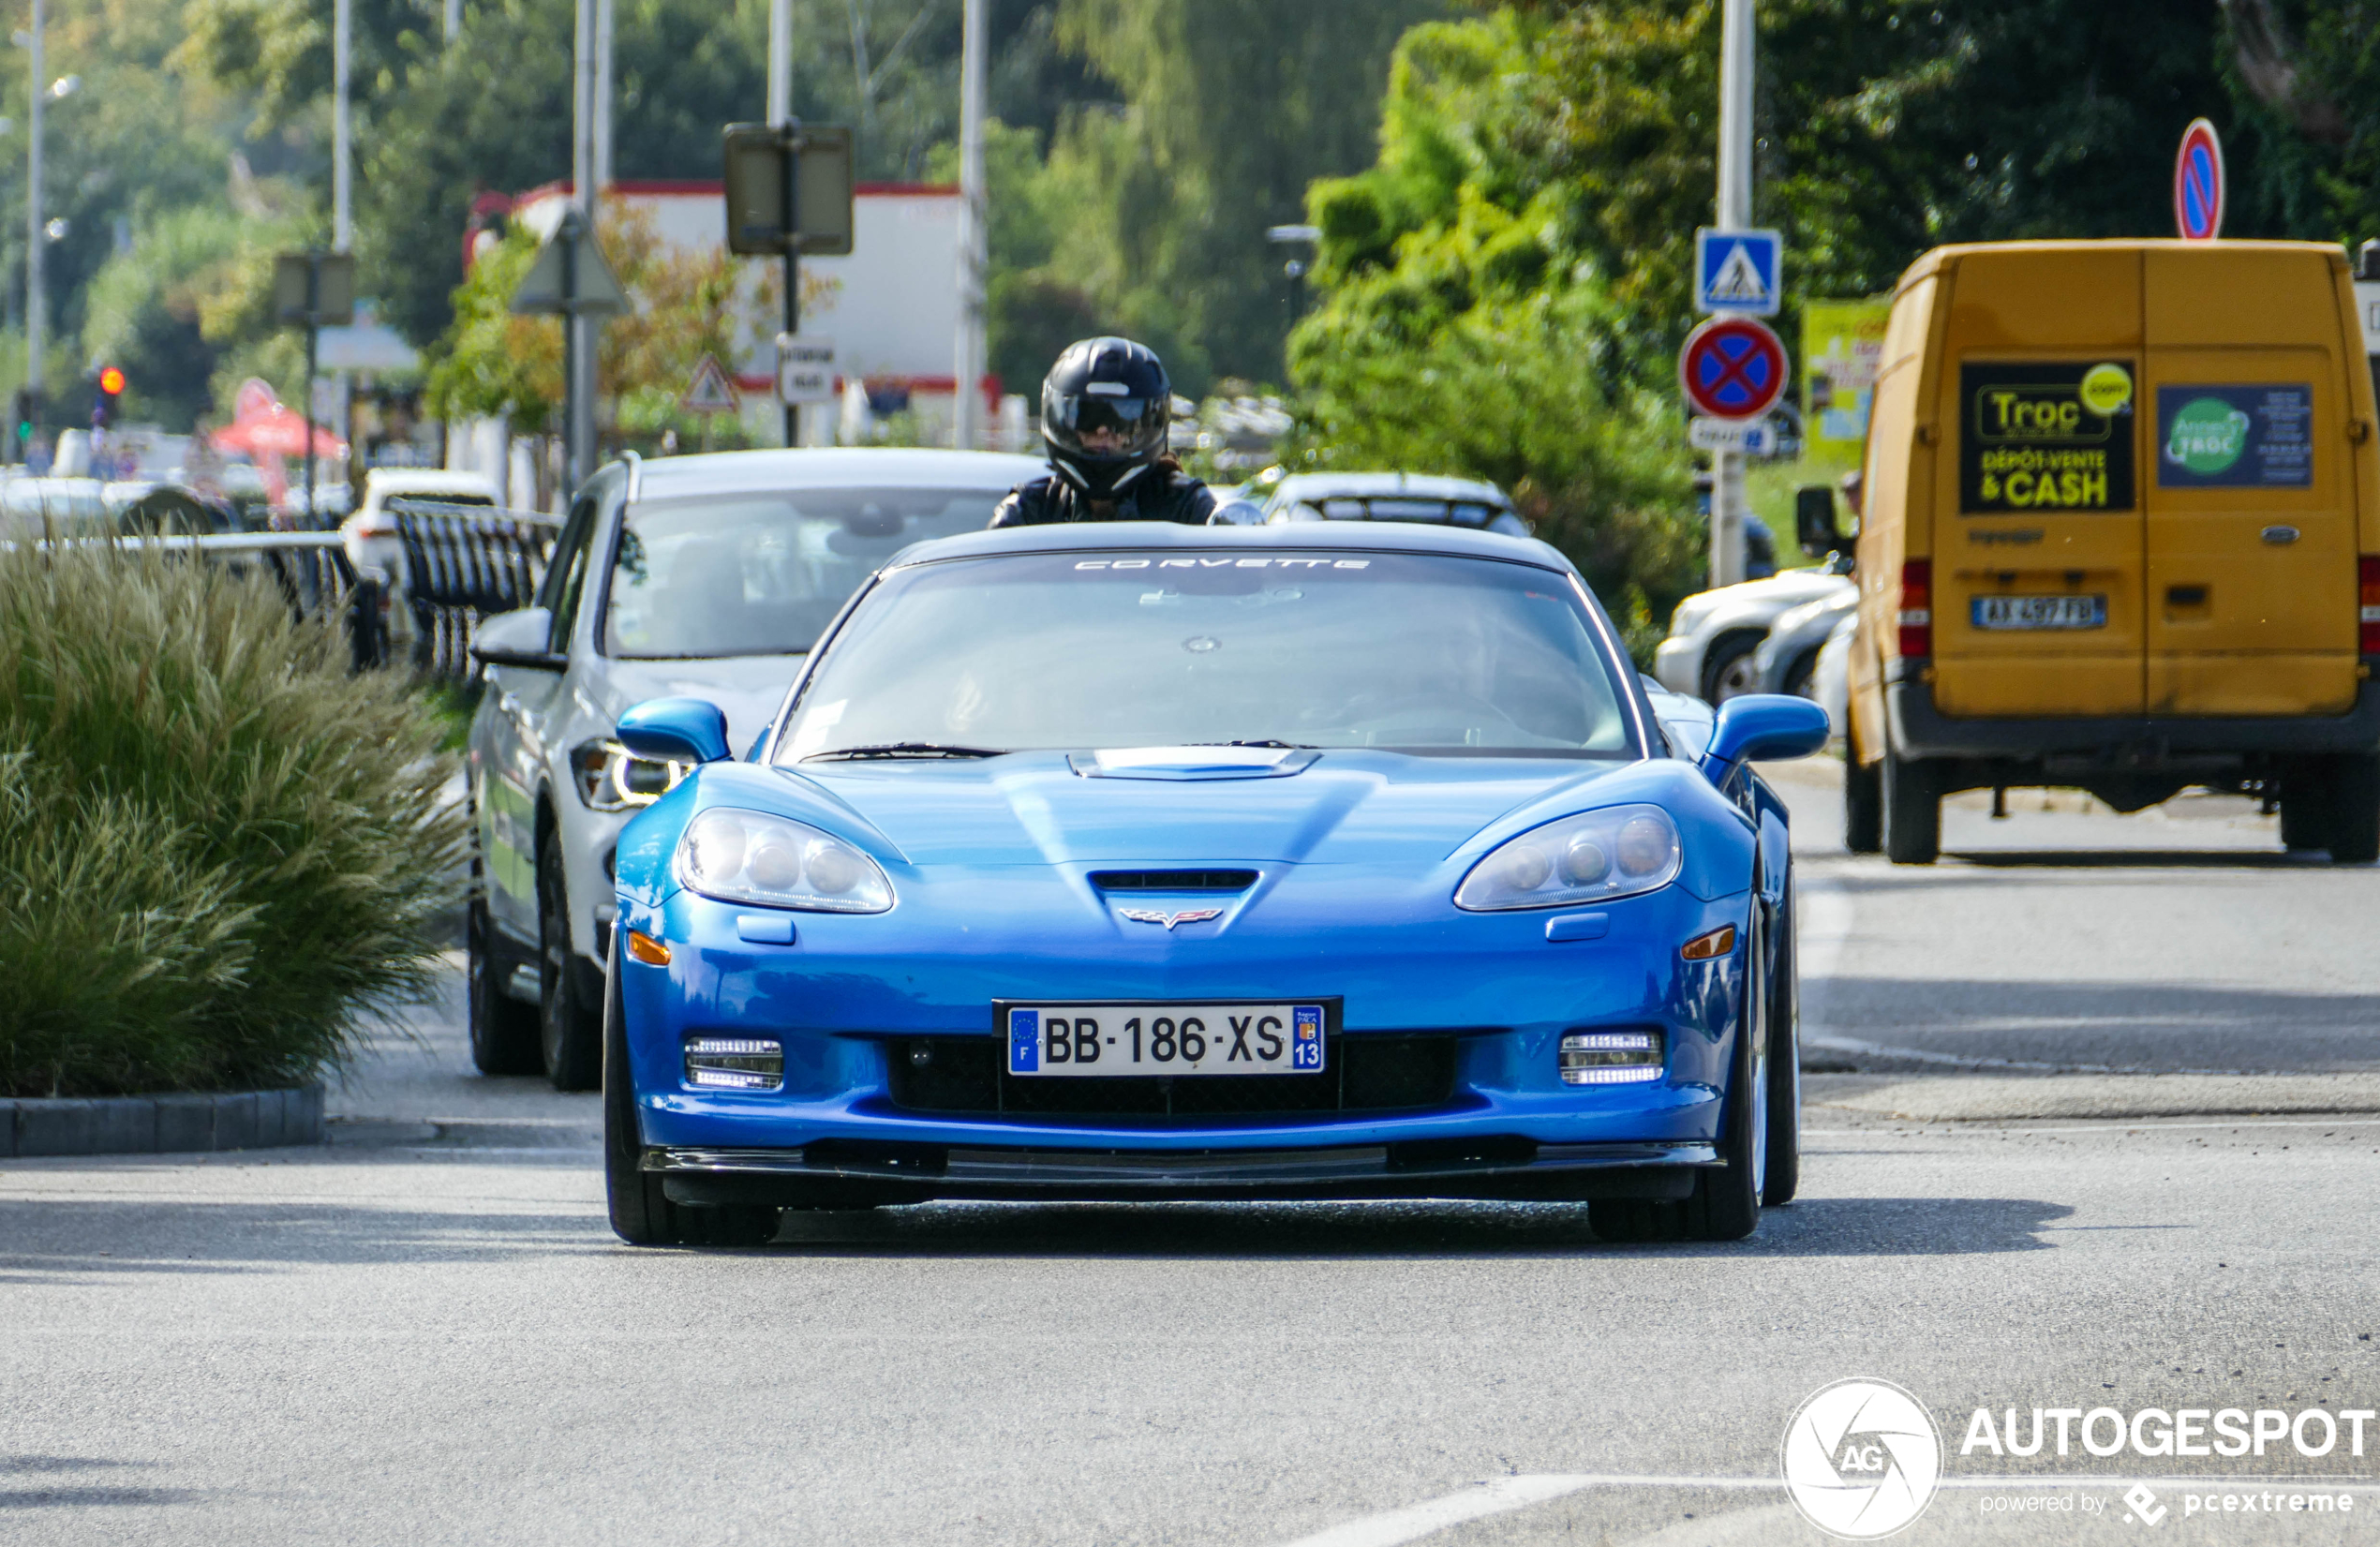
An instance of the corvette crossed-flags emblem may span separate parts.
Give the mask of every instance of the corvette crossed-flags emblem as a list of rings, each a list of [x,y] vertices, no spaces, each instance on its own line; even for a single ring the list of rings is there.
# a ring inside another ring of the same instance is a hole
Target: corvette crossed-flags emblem
[[[1160,925],[1170,930],[1182,924],[1204,921],[1221,916],[1223,910],[1219,908],[1208,908],[1184,910],[1168,915],[1162,910],[1136,908],[1123,908],[1118,910],[1121,916],[1134,922]]]

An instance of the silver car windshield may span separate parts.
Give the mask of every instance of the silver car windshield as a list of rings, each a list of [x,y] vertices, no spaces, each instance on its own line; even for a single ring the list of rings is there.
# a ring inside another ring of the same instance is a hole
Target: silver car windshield
[[[1003,491],[914,488],[826,488],[640,503],[626,513],[611,574],[604,627],[605,652],[623,658],[709,658],[807,651],[857,586],[905,544],[981,528],[989,522]]]
[[[1635,756],[1629,719],[1585,602],[1569,576],[1521,564],[1435,555],[1276,551],[1258,556],[1242,549],[1208,553],[1016,555],[918,565],[894,572],[864,600],[826,649],[778,748],[783,762],[860,749],[1002,751],[1254,742],[1316,747]]]

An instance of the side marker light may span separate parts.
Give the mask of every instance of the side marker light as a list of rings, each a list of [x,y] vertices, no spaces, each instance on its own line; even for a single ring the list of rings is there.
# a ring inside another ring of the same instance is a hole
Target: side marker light
[[[637,930],[631,930],[628,934],[626,947],[628,954],[638,961],[650,965],[667,966],[672,959],[671,949],[666,944]]]
[[[1721,958],[1733,952],[1736,940],[1737,930],[1731,924],[1707,932],[1686,943],[1680,949],[1681,958],[1688,960],[1707,960]]]

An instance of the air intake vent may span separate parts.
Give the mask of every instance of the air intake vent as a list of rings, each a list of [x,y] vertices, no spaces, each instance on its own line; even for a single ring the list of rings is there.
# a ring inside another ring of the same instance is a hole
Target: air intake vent
[[[1102,892],[1164,892],[1238,893],[1255,885],[1259,873],[1253,870],[1108,870],[1091,872],[1090,882]]]

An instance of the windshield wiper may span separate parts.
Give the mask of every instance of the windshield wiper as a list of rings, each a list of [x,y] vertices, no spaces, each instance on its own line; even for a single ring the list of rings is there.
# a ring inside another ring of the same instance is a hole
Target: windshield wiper
[[[963,759],[994,757],[1006,754],[1004,750],[909,741],[837,749],[810,755],[801,761],[866,760],[874,759],[933,758]]]
[[[1236,739],[1226,741],[1206,741],[1179,743],[1185,746],[1223,746],[1257,749],[1295,750],[1316,750],[1316,744],[1294,743],[1279,739]]]

